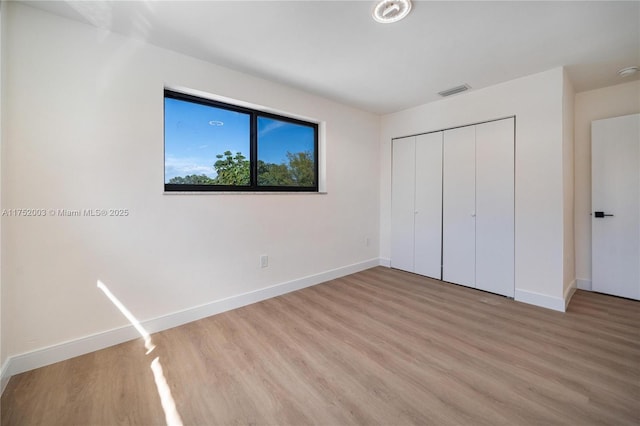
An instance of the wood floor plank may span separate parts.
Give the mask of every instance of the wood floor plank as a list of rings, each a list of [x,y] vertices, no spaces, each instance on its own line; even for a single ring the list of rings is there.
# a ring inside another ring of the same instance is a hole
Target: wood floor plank
[[[496,377],[508,375],[509,372],[498,368],[492,363],[486,363],[485,358],[479,357],[475,346],[472,341],[474,336],[468,336],[452,335],[448,333],[440,333],[437,335],[431,334],[431,338],[436,337],[431,342],[432,354],[434,348],[443,342],[452,344],[442,352],[449,354],[456,350],[459,352],[455,357],[448,357],[443,367],[447,369],[449,375],[457,374],[455,370],[446,367],[455,361],[459,361],[466,365],[476,366],[470,371],[466,371],[464,376],[458,379],[462,381],[476,370],[483,370],[485,375],[492,373]],[[409,332],[397,334],[407,337],[420,338],[421,333],[424,329],[414,329]],[[556,394],[560,396],[565,396],[567,392],[566,389],[556,389]],[[402,341],[397,341],[392,343],[392,347],[396,348],[402,344]],[[464,394],[463,390],[458,390],[457,395],[457,399],[461,399]],[[394,318],[386,318],[383,322],[393,322]],[[526,371],[519,371],[518,376],[526,375]],[[391,335],[394,333],[387,330],[382,334]],[[457,410],[464,411],[464,407],[456,407]],[[415,357],[420,361],[420,353]],[[530,378],[535,378],[535,375],[529,374]],[[460,366],[455,369],[458,370],[465,367]],[[431,321],[432,330],[435,322]],[[479,398],[474,393],[473,398]],[[339,303],[336,299],[333,303]],[[404,367],[405,371],[410,368]],[[483,356],[486,349],[481,354]]]
[[[516,302],[507,298],[387,268],[378,267],[158,333],[151,336],[156,348],[148,354],[141,339],[14,376],[1,397],[0,425],[163,425],[167,421],[151,365],[158,361],[181,420],[188,425],[506,425],[575,424],[640,425],[640,302],[577,290],[565,314]]]

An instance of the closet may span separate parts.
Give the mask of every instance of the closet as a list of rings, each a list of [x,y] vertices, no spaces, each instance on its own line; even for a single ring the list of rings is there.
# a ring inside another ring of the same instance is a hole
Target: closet
[[[441,206],[442,192],[442,132],[438,132],[393,140],[392,219],[392,267],[434,278],[441,279],[441,226],[442,210]]]
[[[513,297],[514,287],[514,117],[479,124],[393,140],[392,185],[392,229],[391,262],[392,267],[463,285]]]

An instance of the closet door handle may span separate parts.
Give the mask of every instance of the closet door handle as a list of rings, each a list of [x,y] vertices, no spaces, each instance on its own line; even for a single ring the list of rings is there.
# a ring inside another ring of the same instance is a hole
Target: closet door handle
[[[476,217],[476,213],[474,212],[473,212],[470,214],[472,215],[470,216],[475,218]]]

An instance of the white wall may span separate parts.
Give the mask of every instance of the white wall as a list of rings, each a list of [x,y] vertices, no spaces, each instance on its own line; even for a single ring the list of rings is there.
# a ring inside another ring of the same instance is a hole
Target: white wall
[[[563,181],[564,177],[563,142],[563,68],[557,68],[549,71],[507,82],[481,90],[474,91],[393,114],[383,116],[381,134],[381,216],[380,220],[381,258],[386,259],[390,258],[391,139],[395,137],[436,130],[508,116],[516,115],[516,149],[515,168],[516,206],[515,275],[516,299],[564,311],[563,289],[564,273],[564,204]]]
[[[5,133],[2,172],[3,207],[56,209],[129,208],[129,217],[102,218],[80,217],[9,218],[3,222],[2,249],[3,319],[3,358],[80,338],[128,324],[124,318],[95,286],[100,278],[139,320],[154,318],[240,294],[378,258],[379,160],[379,117],[279,85],[35,10],[21,4],[9,4]],[[163,195],[163,85],[187,87],[325,121],[327,194],[303,194]],[[269,268],[259,269],[259,254],[269,254]]]
[[[4,120],[2,119],[4,110],[4,78],[5,74],[4,70],[5,62],[4,58],[5,52],[4,44],[5,40],[4,32],[5,28],[5,15],[6,3],[0,3],[0,213],[3,208],[2,196],[2,163],[3,137],[3,124]],[[6,324],[2,319],[2,243],[2,225],[5,219],[0,215],[0,394],[4,389],[6,380],[4,380],[5,359],[4,350],[2,342],[2,332],[3,328]]]
[[[635,80],[630,82],[595,90],[575,94],[575,117],[574,121],[575,137],[575,229],[576,251],[576,274],[579,288],[590,290],[591,286],[591,146],[591,122],[595,120],[627,115],[640,112],[640,81]]]
[[[565,70],[563,74],[563,123],[563,191],[564,195],[563,208],[563,229],[564,233],[563,252],[564,269],[563,286],[563,296],[567,305],[576,287],[575,262],[574,210],[574,127],[573,123],[574,119],[574,91],[573,86]]]

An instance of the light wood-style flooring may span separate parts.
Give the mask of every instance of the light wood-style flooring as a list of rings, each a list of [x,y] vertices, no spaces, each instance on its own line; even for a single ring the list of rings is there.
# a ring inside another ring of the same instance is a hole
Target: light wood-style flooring
[[[409,425],[640,425],[640,302],[580,291],[575,294],[566,314],[522,304],[502,297],[382,267],[369,270],[152,335],[156,348],[148,355],[140,339],[12,377],[1,399],[1,425],[149,425],[167,422],[150,364],[158,357],[179,417],[185,425]]]

